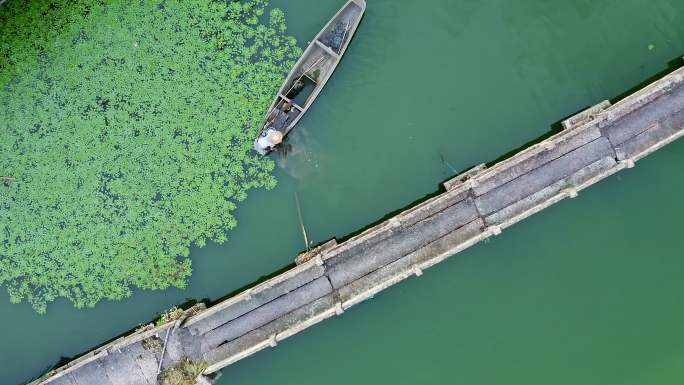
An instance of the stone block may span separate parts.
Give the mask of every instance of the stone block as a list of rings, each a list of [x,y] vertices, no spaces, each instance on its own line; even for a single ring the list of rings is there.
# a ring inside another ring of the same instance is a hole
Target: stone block
[[[121,352],[115,352],[111,353],[106,357],[102,359],[102,365],[105,369],[109,381],[114,385],[156,385],[156,381],[152,383],[148,382],[147,378],[135,361],[135,357],[122,350]]]
[[[609,100],[605,100],[600,103],[585,110],[569,118],[562,121],[561,124],[564,129],[569,129],[577,127],[587,123],[593,119],[597,115],[612,105]]]
[[[616,154],[618,159],[622,160],[635,158],[636,159],[640,158],[642,153],[649,152],[650,147],[657,146],[662,142],[667,141],[670,137],[674,137],[684,129],[684,109],[668,116],[662,120],[656,123],[651,125],[636,135],[627,140],[616,147]]]
[[[638,109],[633,110],[614,121],[608,123],[601,130],[604,136],[608,138],[614,146],[618,147],[623,143],[647,130],[657,122],[665,120],[669,116],[684,109],[684,87],[680,86],[645,105],[638,105]]]
[[[321,277],[297,289],[243,315],[205,334],[201,339],[202,352],[208,351],[225,342],[229,342],[282,316],[306,304],[314,301],[332,292],[332,288],[329,281],[326,277]]]
[[[431,265],[431,260],[437,258],[445,258],[459,250],[472,239],[482,234],[483,222],[479,217],[473,221],[439,238],[419,249],[360,278],[349,283],[338,290],[339,297],[343,302],[345,309],[367,299],[379,292],[413,275],[420,275],[425,265]]]
[[[118,385],[111,381],[110,380],[106,370],[106,363],[104,363],[99,360],[95,360],[70,373],[71,376],[76,385],[91,385],[95,384],[102,385]]]
[[[186,322],[186,326],[192,333],[197,335],[206,333],[288,293],[310,282],[323,275],[324,268],[314,263],[309,263],[301,265],[294,269],[294,274],[290,274],[285,277],[282,276],[276,277],[265,284],[260,285],[247,291],[236,297],[228,300],[216,308],[207,311],[212,312],[204,317],[201,313],[199,319],[192,319]]]
[[[598,128],[594,126],[587,126],[576,130],[572,130],[546,141],[555,145],[530,156],[518,156],[506,161],[505,166],[501,167],[495,166],[490,169],[489,172],[481,177],[476,178],[477,186],[473,187],[473,190],[477,196],[483,195],[515,179],[531,172],[597,139],[601,134]],[[536,146],[544,147],[544,143],[541,143]]]
[[[327,269],[326,273],[335,288],[339,288],[353,281],[416,250],[442,236],[474,220],[478,215],[472,199],[468,199],[418,223],[411,227],[399,230],[384,241],[365,248],[359,248],[343,256],[326,261]]]
[[[206,372],[213,372],[232,363],[273,345],[279,341],[334,315],[336,302],[333,295],[326,295],[270,322],[232,341],[205,352],[204,359],[210,366]]]
[[[613,150],[606,138],[599,138],[545,165],[519,177],[499,187],[476,199],[476,203],[481,214],[487,216],[533,194],[542,190],[556,182],[563,179],[590,164],[602,158],[613,155]]]

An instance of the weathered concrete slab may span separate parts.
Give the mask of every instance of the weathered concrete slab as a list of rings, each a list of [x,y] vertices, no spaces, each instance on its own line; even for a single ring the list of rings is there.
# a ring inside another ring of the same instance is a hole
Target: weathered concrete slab
[[[613,150],[606,138],[599,138],[547,164],[503,185],[476,199],[476,204],[482,215],[489,215],[541,190],[557,181],[562,179],[576,172],[582,168],[604,157],[613,156]]]
[[[508,206],[487,216],[484,221],[488,225],[501,225],[511,220],[522,213],[536,206],[553,199],[567,184],[565,180],[560,180],[524,198],[519,200]]]
[[[372,297],[379,292],[411,276],[422,274],[423,269],[432,265],[431,260],[438,258],[443,259],[458,251],[464,246],[469,245],[469,241],[476,239],[483,234],[484,221],[478,218],[473,221],[457,229],[421,248],[350,283],[342,287],[337,291],[345,309]]]
[[[631,159],[635,159],[641,158],[641,154],[647,152],[652,147],[662,142],[667,141],[667,138],[674,137],[684,129],[684,109],[672,114],[646,128],[646,129],[617,146],[616,147],[616,154],[619,160]]]
[[[335,247],[323,253],[321,258],[325,261],[349,254],[351,249],[365,248],[378,243],[391,236],[393,231],[401,224],[397,221],[390,222],[389,220],[381,223],[347,240]]]
[[[398,231],[385,241],[378,243],[366,248],[355,249],[338,257],[326,261],[327,269],[326,273],[335,288],[339,288],[354,280],[359,278],[410,253],[465,224],[474,220],[478,215],[472,199],[468,199],[448,208],[442,212],[420,222],[409,228],[403,229]]]
[[[453,189],[437,197],[432,198],[405,211],[396,216],[396,220],[399,222],[397,228],[407,228],[436,214],[445,210],[451,206],[453,206],[465,200],[469,193],[467,189]]]
[[[609,170],[615,167],[617,163],[612,157],[604,157],[573,174],[550,185],[486,217],[485,221],[488,226],[498,225],[504,228],[509,226],[529,216],[525,215],[528,211],[537,212],[565,198],[570,197],[577,193],[576,188],[584,183],[588,180]]]
[[[333,295],[326,295],[279,318],[263,326],[256,329],[245,335],[205,353],[204,359],[210,366],[205,373],[211,373],[234,362],[249,356],[268,347],[274,347],[281,341],[301,331],[338,313],[340,309]]]
[[[80,385],[79,380],[89,384],[91,374],[96,378],[100,376],[95,369],[102,364],[110,352],[116,352],[128,346],[133,345],[149,337],[164,331],[171,325],[166,325],[155,327],[151,324],[146,327],[130,335],[120,337],[77,358],[65,365],[52,372],[53,376],[42,377],[30,383],[30,385],[46,385],[63,376],[68,376],[75,384]],[[81,378],[82,375],[86,377],[85,379]],[[108,385],[109,381],[103,384]],[[99,381],[105,381],[105,378]]]
[[[605,100],[600,103],[585,110],[566,119],[561,122],[562,127],[567,130],[568,129],[575,128],[581,125],[591,121],[599,114],[611,106],[611,101]]]
[[[211,311],[206,314],[201,314],[188,320],[185,324],[193,334],[203,334],[220,326],[245,314],[322,276],[324,271],[323,266],[310,262],[298,266],[291,270],[293,273],[277,277],[271,280],[227,301],[218,308]]]
[[[144,349],[142,343],[135,343],[121,350],[122,354],[126,354],[133,358],[133,359],[140,369],[149,384],[156,384],[158,363],[158,353]]]
[[[152,383],[149,383],[146,376],[142,372],[140,368],[135,361],[135,357],[127,354],[123,352],[110,353],[102,362],[110,382],[114,385],[156,385],[156,381]],[[96,384],[96,382],[90,384]]]
[[[52,376],[42,377],[32,382],[31,385],[41,385],[48,384],[53,379],[57,379],[62,376],[65,376],[72,372],[78,371],[82,367],[97,360],[107,354],[103,350],[103,348],[98,348],[83,355],[77,358],[65,365],[55,370],[51,370]],[[71,381],[76,382],[75,378],[71,377]]]
[[[577,172],[569,176],[566,180],[568,187],[578,188],[597,176],[608,176],[611,170],[617,166],[616,160],[612,157],[605,157],[581,169]]]
[[[566,131],[543,143],[537,145],[542,151],[530,153],[526,152],[524,156],[517,156],[491,168],[486,174],[474,178],[476,185],[473,186],[473,190],[477,196],[483,195],[515,179],[549,163],[599,138],[601,134],[599,130],[596,126],[590,125],[569,131]]]
[[[195,361],[201,358],[202,354],[201,349],[201,339],[191,333],[188,329],[180,327],[171,329],[166,346],[165,356],[162,367],[165,368],[173,365],[173,364],[186,358]],[[165,335],[160,335],[162,342],[165,338]]]
[[[446,192],[438,197],[432,198],[402,212],[396,216],[373,227],[364,231],[341,244],[324,252],[322,256],[325,261],[336,259],[342,259],[360,249],[367,248],[380,243],[392,236],[398,230],[410,227],[419,222],[464,200],[468,195],[468,188],[457,188],[449,185]],[[462,179],[471,173],[482,169],[484,165],[481,165],[458,177]]]
[[[209,351],[222,343],[233,340],[286,314],[306,304],[314,301],[332,292],[332,287],[326,277],[321,277],[246,314],[223,325],[205,334],[202,339],[201,343],[203,352]]]
[[[611,123],[601,129],[603,135],[607,137],[614,146],[618,146],[633,137],[652,127],[654,123],[661,121],[676,112],[684,109],[684,86],[679,86],[669,92],[664,94],[647,104],[643,105],[625,115],[618,120]]]
[[[684,68],[680,68],[675,71],[641,89],[616,103],[608,109],[597,116],[595,120],[599,122],[599,127],[603,128],[607,127],[620,120],[624,117],[643,107],[652,103],[662,96],[672,92],[676,88],[682,85],[684,81]]]
[[[73,380],[77,385],[91,385],[95,384],[102,385],[115,385],[109,378],[106,371],[106,363],[104,363],[99,360],[95,360],[81,367],[76,371],[70,373]]]

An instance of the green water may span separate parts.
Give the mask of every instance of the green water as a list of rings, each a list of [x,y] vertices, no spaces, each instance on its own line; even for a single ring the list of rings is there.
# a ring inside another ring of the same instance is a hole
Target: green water
[[[269,192],[254,192],[236,214],[240,223],[227,244],[194,251],[194,273],[187,291],[139,292],[127,301],[99,305],[93,310],[75,310],[65,300],[52,305],[45,316],[37,316],[28,305],[10,305],[6,293],[1,294],[0,384],[18,384],[36,375],[59,359],[80,353],[155,316],[163,310],[189,299],[216,299],[286,265],[303,247],[293,193],[298,190],[309,237],[317,242],[346,235],[434,191],[452,172],[494,159],[548,132],[555,122],[588,105],[617,96],[662,71],[684,51],[684,3],[679,0],[491,0],[434,0],[426,1],[368,0],[368,12],[342,63],[319,99],[292,135],[293,151],[278,163],[279,188]],[[684,161],[684,140],[662,150],[630,169],[511,228],[487,243],[479,245],[343,314],[225,370],[220,385],[255,384],[513,384],[530,385],[679,384],[684,376],[684,237],[680,237],[684,184],[679,167]],[[271,3],[286,10],[291,31],[304,45],[341,4],[340,0],[275,0]]]

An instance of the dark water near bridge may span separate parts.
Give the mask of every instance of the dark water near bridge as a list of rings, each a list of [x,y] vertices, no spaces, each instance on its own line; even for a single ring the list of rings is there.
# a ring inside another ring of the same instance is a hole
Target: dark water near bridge
[[[195,250],[191,285],[186,291],[140,292],[125,302],[102,304],[91,310],[77,310],[64,301],[54,304],[45,316],[36,315],[28,305],[10,305],[5,293],[1,295],[0,384],[18,384],[38,374],[62,356],[73,356],[154,317],[163,310],[189,299],[216,299],[290,263],[303,246],[293,193],[298,192],[309,237],[316,242],[347,235],[431,192],[452,172],[494,159],[550,131],[552,124],[584,107],[625,92],[667,68],[667,64],[684,53],[684,2],[673,0],[534,0],[444,0],[414,1],[368,0],[368,12],[347,54],[323,94],[291,137],[293,148],[287,158],[279,160],[278,189],[253,193],[237,214],[240,224],[226,245]],[[221,384],[493,384],[677,384],[684,375],[684,263],[680,221],[684,214],[684,180],[679,169],[684,162],[684,142],[678,142],[571,200],[567,200],[436,267],[377,296],[373,300],[254,357],[226,369]],[[340,0],[272,1],[286,10],[290,30],[304,45],[341,4]]]

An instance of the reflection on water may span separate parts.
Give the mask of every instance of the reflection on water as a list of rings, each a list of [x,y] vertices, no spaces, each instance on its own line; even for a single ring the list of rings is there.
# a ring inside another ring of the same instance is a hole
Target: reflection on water
[[[283,146],[278,151],[274,158],[278,166],[291,177],[296,180],[301,181],[321,172],[320,164],[321,160],[325,158],[325,152],[317,141],[315,135],[311,135],[309,126],[305,123],[300,123],[295,129],[297,134],[288,136]]]

